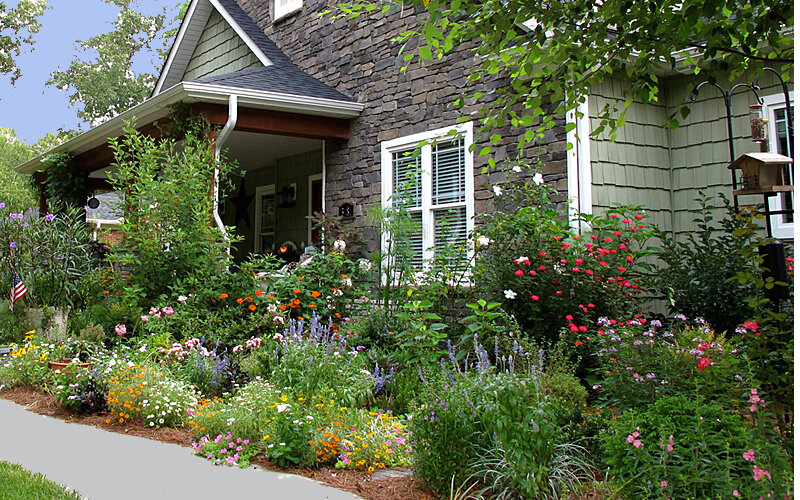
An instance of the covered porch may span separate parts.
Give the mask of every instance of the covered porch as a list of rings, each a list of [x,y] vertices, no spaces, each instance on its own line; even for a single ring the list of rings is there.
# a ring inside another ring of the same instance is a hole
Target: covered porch
[[[139,131],[154,137],[162,137],[171,121],[171,112],[176,104],[188,105],[213,126],[212,140],[217,154],[236,162],[242,174],[230,176],[228,197],[219,197],[218,209],[213,219],[217,225],[231,226],[240,239],[231,250],[235,260],[242,260],[252,253],[275,253],[284,243],[293,251],[302,252],[305,246],[318,243],[318,235],[312,232],[310,215],[325,210],[325,145],[349,140],[351,118],[358,116],[363,106],[355,102],[252,90],[193,82],[181,83],[89,131],[16,168],[21,173],[31,174],[43,186],[47,179],[45,157],[53,153],[67,153],[73,155],[75,175],[83,177],[94,193],[110,190],[108,179],[113,170],[113,153],[108,145],[108,138],[121,135],[126,123],[133,122]],[[217,196],[217,186],[226,183],[210,181],[210,195]],[[47,201],[42,188],[41,209],[47,211]]]

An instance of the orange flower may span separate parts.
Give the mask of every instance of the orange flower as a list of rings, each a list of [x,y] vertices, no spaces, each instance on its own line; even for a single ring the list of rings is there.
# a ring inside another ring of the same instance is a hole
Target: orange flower
[[[342,317],[340,313],[339,314],[338,312],[334,314],[335,316],[336,317],[340,319]]]
[[[264,292],[263,291],[259,289],[260,290],[256,290],[255,295],[256,293],[256,296],[260,297],[262,296]]]
[[[245,299],[239,298],[237,298],[236,301],[238,304],[243,304],[244,300]]]
[[[226,293],[222,293],[219,295],[219,299],[226,299],[230,296]]]
[[[300,294],[301,292],[301,290],[299,289],[295,289],[292,291],[296,294]]]
[[[270,295],[269,294],[268,299],[273,300],[274,298],[274,296],[273,295]]]
[[[288,308],[287,307],[285,304],[281,304],[280,306],[280,310],[283,311],[284,311]]]
[[[315,291],[311,293],[311,297],[314,298],[316,298],[320,296],[320,293],[317,291]]]
[[[246,300],[249,303],[253,302],[253,299],[251,297],[247,297]]]
[[[298,277],[299,280],[304,280],[304,277]]]
[[[251,311],[255,311],[256,310],[256,306],[253,304],[251,304],[250,303],[249,308]]]
[[[341,277],[344,279],[349,279],[349,276],[345,274],[341,274]]]
[[[315,304],[311,304],[307,307],[311,308],[315,308],[318,306]]]

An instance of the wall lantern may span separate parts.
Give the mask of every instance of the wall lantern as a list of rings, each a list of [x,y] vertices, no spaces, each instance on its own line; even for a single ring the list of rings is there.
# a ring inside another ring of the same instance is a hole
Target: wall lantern
[[[292,184],[284,186],[279,193],[280,195],[280,199],[279,208],[291,208],[295,206],[296,200],[296,184]]]
[[[786,166],[793,163],[792,158],[777,153],[765,152],[753,152],[744,154],[731,163],[727,168],[731,170],[741,170],[741,183],[738,189],[733,191],[733,195],[765,194],[783,192],[790,192],[794,189],[786,175]]]

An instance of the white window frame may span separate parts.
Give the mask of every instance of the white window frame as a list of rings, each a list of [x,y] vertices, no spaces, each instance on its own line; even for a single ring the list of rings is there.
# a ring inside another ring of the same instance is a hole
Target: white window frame
[[[254,250],[256,254],[264,251],[261,247],[261,229],[262,207],[263,195],[276,195],[275,184],[266,185],[257,187],[255,193],[255,215],[254,220]],[[277,217],[275,232],[277,237]],[[277,206],[277,196],[275,200]]]
[[[785,97],[783,93],[780,93],[762,97],[764,106],[762,108],[763,118],[767,120],[768,137],[769,151],[777,152],[777,125],[773,117],[776,110],[785,108]],[[792,239],[794,236],[794,222],[784,222],[782,214],[770,216],[772,232],[773,237],[781,239]],[[776,196],[769,197],[769,208],[776,211],[783,210],[783,203],[782,196],[780,193]],[[790,106],[794,106],[793,92],[789,92]],[[787,110],[787,121],[790,117]]]
[[[421,196],[423,267],[426,268],[434,256],[435,233],[434,220],[435,210],[465,206],[466,212],[466,223],[467,239],[471,236],[474,230],[474,165],[472,148],[473,140],[473,126],[471,121],[450,127],[442,128],[382,142],[381,147],[381,197],[383,208],[392,207],[393,185],[393,153],[414,149],[423,143],[420,153],[421,173]],[[464,140],[465,201],[437,205],[433,206],[432,167],[432,154],[433,142],[453,140],[453,131]],[[384,234],[381,243],[385,252],[388,248],[389,235]],[[468,250],[467,260],[472,258],[472,251]]]
[[[273,20],[277,20],[285,17],[303,8],[303,0],[285,0],[285,4],[281,6],[281,0],[273,0],[272,4],[274,13]]]

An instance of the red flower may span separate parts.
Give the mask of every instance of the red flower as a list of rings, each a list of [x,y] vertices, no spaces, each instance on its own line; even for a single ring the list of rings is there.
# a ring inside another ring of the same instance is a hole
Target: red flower
[[[569,321],[572,321],[574,319],[572,315],[566,315],[565,318],[566,319]]]
[[[713,364],[712,360],[710,358],[706,357],[701,357],[698,361],[697,368],[702,371],[704,370]]]
[[[582,342],[580,340],[576,340],[578,341],[575,341],[575,345],[578,346],[582,345]]]
[[[640,220],[644,217],[643,216],[639,214],[635,214],[637,215],[634,215],[634,218],[638,220]]]
[[[753,331],[753,332],[757,331],[759,327],[757,322],[755,321],[747,321],[742,324],[742,325],[746,330]]]
[[[531,300],[536,301],[537,301],[541,298],[539,296],[535,295],[531,295]]]
[[[524,271],[520,269],[517,269],[514,274],[518,276],[523,275],[524,275]]]

